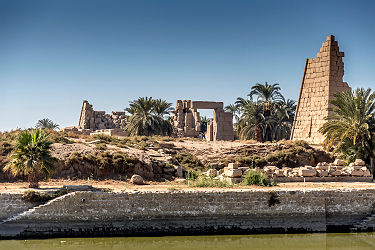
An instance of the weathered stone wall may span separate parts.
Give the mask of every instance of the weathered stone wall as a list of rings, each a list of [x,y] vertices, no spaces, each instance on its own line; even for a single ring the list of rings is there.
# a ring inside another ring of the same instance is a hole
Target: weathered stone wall
[[[92,105],[85,100],[82,106],[78,129],[89,129],[95,131],[95,130],[110,129],[123,128],[126,124],[126,119],[125,112],[114,111],[110,114],[106,114],[105,111],[95,111]]]
[[[223,102],[192,101],[190,100],[177,100],[176,108],[172,117],[174,127],[175,127],[178,136],[183,137],[197,137],[201,131],[201,124],[200,115],[197,109],[213,109],[214,115],[212,119],[207,126],[207,133],[205,134],[207,141],[226,140],[234,140],[233,121],[233,114],[229,112],[225,112],[223,108]]]
[[[9,194],[5,193],[0,193],[0,221],[1,221],[13,215],[20,213],[33,207],[35,205],[29,202],[26,202],[21,199],[22,198],[22,194],[18,194],[12,193]]]
[[[342,59],[344,56],[344,52],[340,52],[338,43],[332,35],[327,37],[320,50],[317,54],[316,58],[307,59],[304,73],[293,127],[291,136],[292,140],[304,140],[311,143],[317,144],[321,143],[324,139],[323,135],[317,131],[323,125],[325,117],[329,114],[328,108],[330,107],[329,101],[334,99],[334,93],[351,90],[347,83],[343,82],[344,68],[344,64]]]
[[[16,216],[4,223],[0,223],[0,237],[31,236],[49,236],[118,235],[136,235],[193,233],[256,232],[323,232],[327,230],[348,230],[353,223],[371,214],[375,198],[375,190],[289,191],[220,190],[212,191],[135,192],[117,193],[83,192],[70,193],[31,210],[26,213]],[[15,216],[17,212],[13,210],[1,210],[0,218]],[[3,199],[1,195],[0,206],[11,206],[8,200]]]

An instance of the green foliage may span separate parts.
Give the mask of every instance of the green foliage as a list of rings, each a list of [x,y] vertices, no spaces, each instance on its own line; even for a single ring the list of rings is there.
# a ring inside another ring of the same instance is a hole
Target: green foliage
[[[356,158],[360,158],[365,160],[368,163],[375,160],[375,92],[371,92],[371,88],[366,90],[362,88],[353,91],[349,91],[335,94],[335,100],[330,101],[330,103],[335,106],[331,109],[332,111],[326,119],[327,120],[320,129],[319,131],[325,135],[325,139],[323,143],[326,149],[334,148],[334,153],[341,153],[347,160],[352,161]]]
[[[185,179],[189,181],[195,180],[197,177],[198,176],[196,172],[191,170],[187,170],[185,173]]]
[[[64,132],[48,131],[49,137],[51,141],[51,142],[55,143],[70,144],[74,143],[75,142],[67,138],[67,136]]]
[[[164,116],[169,114],[173,109],[172,104],[160,99],[155,100],[150,97],[141,97],[136,100],[130,102],[130,107],[126,109],[131,115],[129,118],[129,121],[125,128],[130,136],[144,135],[148,136],[157,135],[171,135],[173,129],[172,125],[168,119],[164,119]]]
[[[268,186],[275,186],[276,184],[273,180],[269,180],[264,173],[259,172],[255,170],[251,170],[244,176],[244,180],[242,181],[242,185],[249,185]]]
[[[37,125],[36,123],[36,128],[43,129],[51,129],[53,130],[59,128],[59,125],[55,123],[51,120],[47,118],[43,118],[45,119],[38,120]]]
[[[53,163],[57,160],[51,156],[51,148],[52,142],[49,140],[48,135],[39,129],[35,131],[30,130],[30,131],[25,130],[20,133],[16,143],[12,152],[10,156],[10,161],[3,170],[10,170],[13,175],[23,174],[29,177],[30,187],[38,187],[38,181],[39,175],[42,171],[48,178],[50,172],[54,169]]]
[[[239,97],[234,105],[229,105],[225,108],[235,114],[236,120],[236,128],[239,138],[246,140],[254,139],[254,140],[263,142],[268,141],[276,141],[284,139],[289,139],[293,123],[296,106],[294,100],[287,100],[280,94],[280,87],[276,84],[270,85],[266,82],[265,84],[257,84],[251,88],[251,91],[249,95],[250,99],[246,99]],[[253,101],[253,96],[257,96],[256,101]]]
[[[176,154],[175,159],[176,160],[178,165],[179,165],[185,169],[187,169],[202,170],[204,167],[204,165],[200,162],[198,158],[188,153],[186,153],[180,152]]]
[[[189,186],[194,187],[231,187],[234,185],[228,182],[216,179],[208,177],[200,177],[193,181],[189,182]]]
[[[96,143],[95,145],[95,149],[100,150],[106,150],[107,148],[107,144],[103,143]]]

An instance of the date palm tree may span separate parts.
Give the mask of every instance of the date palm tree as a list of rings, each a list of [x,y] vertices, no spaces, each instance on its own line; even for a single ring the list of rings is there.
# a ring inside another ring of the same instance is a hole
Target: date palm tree
[[[257,101],[259,101],[265,103],[270,103],[279,100],[282,96],[280,92],[281,88],[280,88],[278,83],[272,84],[268,84],[268,82],[265,82],[265,84],[256,83],[251,89],[250,93],[247,95],[252,99],[254,95],[257,96]]]
[[[375,150],[374,146],[375,136],[375,92],[371,93],[371,89],[365,89],[361,88],[353,91],[349,91],[335,94],[335,100],[330,101],[333,107],[324,124],[319,130],[325,137],[323,143],[326,148],[329,149],[333,147],[335,148],[334,152],[346,153],[350,151],[355,153],[357,158],[366,158],[367,162],[375,158]]]
[[[234,118],[235,118],[235,122],[238,123],[239,117],[239,109],[238,105],[234,104],[230,104],[226,106],[225,105],[224,109],[226,112],[230,112],[232,113]]]
[[[130,136],[143,135],[149,136],[156,135],[169,135],[172,133],[173,129],[172,125],[168,119],[164,119],[164,116],[169,114],[173,110],[171,107],[172,104],[160,99],[155,100],[150,97],[141,97],[136,100],[130,102],[130,107],[126,109],[131,115],[128,123],[125,127],[125,131],[127,131]]]
[[[267,125],[267,120],[262,111],[262,106],[250,100],[247,100],[242,98],[238,98],[236,104],[238,105],[241,112],[241,115],[237,124],[237,129],[239,138],[244,139],[254,139],[257,141],[263,141],[265,137],[265,133]]]
[[[25,130],[20,133],[16,144],[13,151],[10,156],[10,161],[3,170],[9,170],[14,175],[23,174],[28,176],[29,186],[31,188],[38,188],[39,174],[44,173],[47,177],[54,168],[53,164],[56,159],[51,156],[51,148],[52,142],[48,140],[48,135],[39,129],[33,131],[29,131]]]
[[[52,129],[54,130],[59,128],[59,125],[55,123],[51,120],[47,118],[46,118],[39,120],[36,125],[36,128],[47,129]]]

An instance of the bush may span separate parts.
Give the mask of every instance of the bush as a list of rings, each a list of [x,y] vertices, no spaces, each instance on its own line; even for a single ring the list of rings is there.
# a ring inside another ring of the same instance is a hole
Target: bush
[[[188,153],[177,153],[175,157],[175,159],[177,162],[177,164],[186,169],[191,169],[198,170],[196,169],[202,170],[204,167],[204,165],[200,162],[198,158]]]
[[[273,180],[269,180],[264,173],[259,172],[255,170],[251,170],[244,176],[244,180],[242,182],[243,185],[249,185],[268,186],[275,186],[276,184]]]
[[[107,145],[104,143],[96,143],[95,145],[95,149],[100,150],[106,150],[107,149]]]
[[[230,187],[234,186],[230,183],[225,181],[218,180],[213,178],[200,177],[196,180],[191,182],[189,182],[189,186],[194,187]]]

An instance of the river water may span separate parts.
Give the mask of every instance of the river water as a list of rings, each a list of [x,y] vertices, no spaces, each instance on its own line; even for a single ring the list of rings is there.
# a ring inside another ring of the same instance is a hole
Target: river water
[[[35,240],[4,240],[0,241],[0,250],[53,250],[57,249],[62,250],[69,250],[73,249],[82,250],[115,250],[119,249],[134,250],[154,250],[158,249],[169,250],[189,249],[198,250],[205,249],[225,250],[260,249],[275,249],[280,250],[303,249],[309,249],[313,250],[322,249],[356,249],[354,250],[370,249],[375,250],[375,233],[355,233],[351,234],[345,233],[340,234],[274,234],[252,235],[231,235],[209,236],[179,236],[157,237],[127,237],[105,238],[66,238]]]

